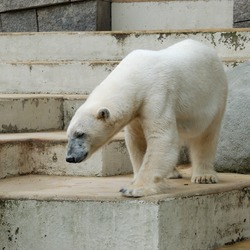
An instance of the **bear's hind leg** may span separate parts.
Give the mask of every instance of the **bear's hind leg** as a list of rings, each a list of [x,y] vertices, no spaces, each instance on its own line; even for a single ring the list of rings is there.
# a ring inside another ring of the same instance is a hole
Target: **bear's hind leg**
[[[206,184],[213,183],[217,183],[218,181],[217,175],[214,169],[214,162],[217,145],[220,127],[221,117],[217,117],[208,128],[205,133],[198,137],[191,140],[190,143],[190,151],[192,166],[192,176],[191,181],[194,183]]]

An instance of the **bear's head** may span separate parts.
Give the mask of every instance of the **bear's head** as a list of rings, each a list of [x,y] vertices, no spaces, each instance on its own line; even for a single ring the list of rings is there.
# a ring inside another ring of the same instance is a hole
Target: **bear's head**
[[[102,146],[110,139],[111,139],[115,132],[114,126],[109,109],[105,107],[99,108],[98,110],[92,109],[87,108],[83,106],[79,108],[73,117],[71,121],[67,130],[67,134],[68,140],[67,150],[66,161],[72,163],[78,163],[85,160],[91,156],[94,152]]]

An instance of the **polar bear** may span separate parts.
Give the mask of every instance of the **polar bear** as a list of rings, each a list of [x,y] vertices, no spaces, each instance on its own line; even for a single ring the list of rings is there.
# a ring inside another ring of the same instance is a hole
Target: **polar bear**
[[[125,126],[125,139],[133,167],[134,175],[132,183],[127,187],[123,187],[120,191],[124,196],[139,197],[163,193],[167,190],[167,178],[176,178],[181,177],[176,168],[180,145],[183,141],[189,146],[192,165],[192,175],[191,182],[196,183],[216,183],[218,179],[213,167],[219,133],[227,96],[227,79],[223,67],[214,50],[194,40],[187,39],[160,51],[136,50],[127,55],[103,82],[93,90],[86,101],[77,111],[70,122],[67,132],[68,140],[66,161],[76,163],[85,160],[106,143]]]

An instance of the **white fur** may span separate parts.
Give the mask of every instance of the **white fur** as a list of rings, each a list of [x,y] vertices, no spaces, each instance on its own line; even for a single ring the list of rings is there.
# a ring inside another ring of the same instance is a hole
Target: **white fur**
[[[124,58],[111,74],[93,91],[85,103],[78,110],[72,120],[68,129],[69,142],[75,131],[79,130],[90,135],[87,144],[89,156],[105,143],[125,126],[125,137],[127,146],[134,169],[134,179],[131,185],[121,190],[123,195],[136,197],[160,193],[166,191],[166,183],[164,178],[178,178],[179,174],[175,168],[178,156],[181,141],[185,141],[190,147],[193,170],[192,183],[217,183],[216,173],[213,169],[213,165],[221,121],[224,111],[227,94],[227,81],[222,64],[213,50],[196,41],[188,39],[174,45],[164,50],[158,51],[138,50],[134,51]],[[96,118],[99,109],[104,107],[109,111],[110,116],[102,119]]]

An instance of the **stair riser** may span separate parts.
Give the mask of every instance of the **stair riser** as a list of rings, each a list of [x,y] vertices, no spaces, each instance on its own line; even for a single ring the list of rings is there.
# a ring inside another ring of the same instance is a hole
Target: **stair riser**
[[[0,132],[23,132],[39,130],[55,129],[62,129],[63,123],[63,108],[61,99],[49,98],[33,98],[31,99],[16,99],[12,100],[0,99],[0,106],[2,106],[0,113],[1,118],[0,127]]]
[[[113,201],[79,201],[75,202],[64,200],[60,201],[12,200],[2,200],[0,204],[1,223],[0,234],[1,246],[6,249],[17,249],[21,250],[34,249],[38,250],[51,249],[59,249],[64,250],[73,249],[78,250],[82,249],[95,250],[99,249],[106,250],[126,250],[130,249],[149,250],[182,249],[188,250],[201,249],[212,250],[226,243],[236,241],[250,236],[250,216],[249,195],[250,189],[245,189],[207,195],[165,199],[158,202],[149,202],[133,200]]]
[[[192,38],[214,47],[215,47],[218,53],[221,58],[244,58],[250,55],[250,30],[234,30],[208,31],[201,32],[193,31],[179,31],[175,33],[167,32],[126,32],[104,32],[100,33],[96,32],[72,33],[34,33],[0,34],[0,47],[1,61],[13,62],[20,61],[47,61],[75,60],[79,61],[84,60],[120,60],[130,52],[136,49],[151,49],[156,50],[165,48],[177,42],[187,38]],[[29,53],[26,52],[28,48]]]
[[[99,176],[110,176],[122,174],[127,174],[132,172],[131,164],[124,141],[125,140],[114,140],[105,146],[86,161],[78,164],[70,164],[66,162],[66,148],[67,140],[62,140],[48,141],[40,139],[35,140],[29,139],[31,140],[25,140],[13,142],[0,142],[0,179],[9,176],[32,173],[50,175]]]
[[[29,63],[4,63],[0,64],[0,75],[2,76],[0,82],[0,89],[1,93],[68,93],[66,94],[75,93],[83,93],[81,94],[89,93],[112,71],[117,64],[109,63],[104,64],[102,63],[73,63],[69,62],[67,63]]]
[[[64,99],[63,102],[63,114],[64,120],[63,129],[65,130],[67,129],[70,122],[77,109],[84,103],[87,97],[86,95],[85,97]]]
[[[73,115],[78,107],[83,104],[86,99],[85,97],[80,98],[80,97],[66,99],[58,97],[53,96],[47,97],[27,97],[25,98],[20,96],[20,98],[16,97],[12,99],[10,96],[7,98],[0,98],[0,117],[2,117],[0,123],[0,133],[28,132],[37,131],[53,130],[57,130],[66,129]]]
[[[0,66],[0,75],[2,75],[0,82],[2,81],[0,88],[0,93],[35,93],[74,94],[74,93],[81,94],[88,94],[108,76],[113,69],[117,66],[118,62],[110,62],[106,62],[94,63],[89,62],[75,63],[68,62],[66,63],[60,63],[26,64],[22,63],[14,64],[10,64],[2,63]],[[236,59],[235,61],[224,61],[225,69],[231,68],[245,61]]]

